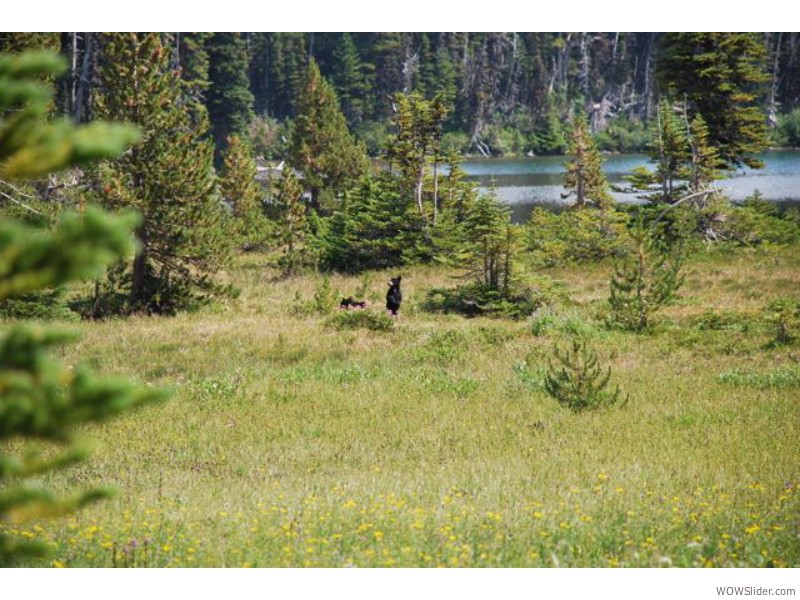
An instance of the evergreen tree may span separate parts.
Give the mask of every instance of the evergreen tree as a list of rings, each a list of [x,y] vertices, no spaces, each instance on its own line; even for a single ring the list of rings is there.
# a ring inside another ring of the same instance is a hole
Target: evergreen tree
[[[600,368],[596,354],[589,349],[585,341],[573,340],[571,347],[561,352],[557,345],[554,350],[557,366],[549,359],[549,370],[545,377],[545,390],[561,404],[578,413],[587,410],[592,410],[617,404],[620,400],[620,391],[618,387],[613,391],[607,389],[611,374],[610,366],[605,372]]]
[[[696,33],[666,33],[661,40],[661,54],[658,61],[657,74],[663,92],[672,94],[677,99],[687,98],[690,118],[700,113],[707,123],[709,143],[718,149],[720,159],[729,169],[744,164],[754,168],[763,167],[763,162],[753,156],[768,145],[766,117],[758,103],[763,97],[763,87],[768,78],[766,71],[766,52],[761,34],[741,33],[700,32]]]
[[[162,398],[162,392],[140,388],[124,381],[98,378],[85,368],[67,369],[51,358],[48,352],[75,338],[71,335],[42,327],[19,324],[6,327],[0,335],[0,523],[12,524],[69,513],[111,494],[109,489],[91,489],[63,499],[40,485],[27,485],[25,479],[48,473],[86,459],[88,450],[75,436],[82,423],[100,421],[137,406]],[[137,136],[131,128],[98,124],[78,129],[66,122],[45,123],[53,92],[40,83],[52,79],[65,68],[63,62],[51,54],[38,53],[15,57],[0,55],[0,169],[0,177],[17,180],[40,176],[47,170],[53,171],[117,155]],[[136,219],[131,215],[113,217],[89,208],[82,216],[66,213],[51,233],[7,220],[0,221],[0,303],[50,287],[94,276],[108,263],[133,251],[131,231]],[[0,566],[9,566],[26,557],[45,555],[48,546],[41,542],[18,539],[0,527]],[[45,453],[29,445],[27,440],[46,440],[58,444],[60,450]]]
[[[207,103],[211,125],[211,130],[219,159],[229,136],[234,135],[244,138],[247,133],[248,125],[254,116],[253,112],[254,98],[249,88],[247,48],[240,33],[214,33],[208,42],[209,72],[210,85],[207,96]]]
[[[119,281],[110,281],[111,287],[126,290],[129,311],[168,312],[190,307],[217,289],[211,278],[229,258],[231,241],[224,231],[224,215],[213,168],[213,148],[209,142],[201,141],[204,129],[192,127],[189,106],[182,102],[181,81],[169,65],[169,53],[157,34],[106,34],[101,39],[102,54],[94,110],[101,117],[114,117],[136,125],[144,132],[143,140],[120,158],[101,167],[98,174],[100,198],[110,208],[133,207],[144,217],[136,232],[140,245],[129,272]]]
[[[470,275],[487,291],[498,292],[503,296],[508,296],[512,288],[512,281],[514,273],[514,257],[516,249],[516,232],[510,220],[510,209],[499,203],[493,194],[480,194],[468,212],[462,226],[465,244],[462,260]]]
[[[556,155],[563,154],[567,148],[567,144],[558,114],[554,107],[551,107],[542,119],[540,124],[535,131],[535,149],[537,154],[546,155]]]
[[[356,142],[348,130],[346,121],[339,109],[337,97],[331,85],[322,78],[316,63],[312,58],[298,103],[298,113],[293,123],[289,151],[289,164],[300,171],[304,177],[304,184],[311,193],[311,207],[318,211],[324,204],[328,204],[369,168],[363,144]]]
[[[396,267],[413,258],[423,243],[421,221],[410,199],[400,194],[393,176],[385,175],[365,177],[358,184],[346,193],[340,206],[334,211],[320,237],[322,267],[339,271],[353,273],[365,270]]]
[[[269,95],[271,86],[271,82],[269,70],[270,66],[270,43],[272,34],[263,32],[259,33],[251,33],[249,41],[249,67],[250,89],[254,98],[254,108],[255,114],[262,118],[268,116],[270,105]]]
[[[463,158],[455,152],[451,152],[446,156],[447,174],[442,180],[440,200],[441,209],[437,226],[429,231],[433,249],[433,259],[441,263],[459,264],[463,259],[464,251],[464,233],[463,228],[467,217],[473,209],[478,197],[477,183],[466,181],[466,173],[462,167]]]
[[[691,123],[690,128],[689,144],[691,151],[691,164],[689,170],[689,188],[691,192],[698,193],[708,188],[712,182],[719,178],[719,171],[725,167],[719,156],[717,149],[711,144],[709,130],[702,115],[697,113]]]
[[[615,262],[614,270],[610,282],[610,302],[613,320],[623,327],[638,332],[645,330],[649,324],[653,313],[673,300],[677,291],[684,281],[680,273],[682,258],[679,248],[670,253],[666,252],[646,229],[640,216],[631,232],[631,246],[623,257]]]
[[[308,240],[310,232],[310,225],[305,204],[303,200],[303,188],[301,183],[289,167],[283,169],[277,187],[276,200],[278,231],[277,229],[278,244],[282,254],[279,260],[279,265],[286,276],[296,275],[302,267],[308,266],[310,257]]]
[[[656,164],[656,170],[652,172],[645,167],[640,167],[634,170],[633,175],[627,178],[637,190],[651,190],[652,186],[657,185],[659,191],[643,196],[650,200],[673,203],[688,197],[694,199],[700,193],[709,189],[710,184],[719,177],[719,171],[725,167],[716,150],[710,143],[708,129],[702,116],[698,112],[690,123],[684,109],[674,106],[664,98],[659,105],[657,119],[650,151],[651,160]]]
[[[442,208],[444,214],[453,214],[455,223],[462,223],[477,199],[477,183],[466,181],[467,174],[462,165],[464,159],[455,151],[448,153],[446,159],[447,171],[442,190]]]
[[[426,223],[432,219],[435,226],[438,209],[438,173],[437,166],[440,159],[440,145],[443,125],[448,111],[444,98],[441,93],[428,102],[418,92],[407,94],[397,94],[395,98],[397,111],[393,121],[397,132],[389,145],[388,156],[391,162],[399,167],[404,193],[413,195],[420,215]],[[432,201],[432,210],[427,209],[424,202],[423,189],[427,167],[429,161],[433,162],[434,190]]]
[[[205,105],[209,86],[209,59],[207,45],[213,34],[204,32],[177,33],[178,60],[183,84],[183,96],[191,107],[192,122],[196,127],[208,120],[208,110]]]
[[[686,181],[689,177],[689,165],[691,158],[688,131],[684,124],[685,116],[678,115],[676,109],[671,102],[665,98],[659,103],[656,122],[653,129],[653,137],[648,154],[657,167],[653,173],[645,167],[635,169],[633,175],[627,178],[637,190],[650,190],[654,185],[658,187],[658,192],[644,196],[649,200],[671,203],[677,201],[686,190]]]
[[[423,32],[419,34],[419,46],[418,53],[419,67],[414,81],[413,90],[418,92],[424,97],[431,98],[440,90],[439,77],[438,77],[436,56],[433,50],[429,34]]]
[[[27,51],[40,50],[45,50],[56,54],[60,49],[61,45],[60,34],[55,32],[4,32],[0,34],[0,52],[7,53],[19,53]],[[41,76],[49,78],[52,82],[53,77],[52,73],[48,71]]]
[[[572,156],[571,160],[566,164],[565,187],[569,191],[567,198],[574,193],[576,200],[576,206],[582,207],[589,201],[599,208],[607,208],[611,206],[612,200],[608,190],[608,184],[602,169],[602,158],[593,139],[589,133],[587,121],[581,114],[575,117],[570,139],[570,147],[569,151]]]
[[[453,62],[448,49],[445,44],[440,43],[436,51],[433,72],[428,75],[429,80],[435,83],[433,89],[434,94],[441,94],[449,105],[453,105],[458,92],[457,80],[458,76],[457,70]]]
[[[55,120],[44,123],[49,111],[49,103],[52,98],[52,90],[27,80],[28,73],[32,73],[42,81],[50,79],[63,70],[63,63],[50,53],[26,53],[17,57],[3,56],[0,60],[0,89],[4,92],[0,97],[0,149],[2,156],[0,163],[0,180],[27,179],[47,174],[60,169],[65,165],[90,163],[108,155],[116,155],[119,149],[131,143],[138,137],[133,129],[99,122],[76,130],[68,120]]]
[[[657,124],[657,131],[654,143],[654,151],[651,156],[656,162],[656,176],[661,189],[661,199],[668,202],[676,200],[678,195],[684,191],[686,186],[681,183],[687,179],[686,163],[689,157],[689,146],[687,132],[674,108],[666,99],[659,104]]]
[[[256,180],[256,165],[246,144],[237,136],[230,136],[227,141],[222,171],[219,181],[219,190],[231,210],[233,219],[233,230],[242,248],[248,250],[264,244],[269,235],[269,223],[265,214],[263,201],[264,191]]]
[[[305,34],[279,32],[273,33],[256,34],[256,43],[253,48],[250,73],[252,80],[251,86],[256,97],[256,103],[259,114],[274,117],[281,120],[295,116],[298,97],[307,68],[307,55]]]
[[[374,67],[375,78],[370,87],[377,91],[372,115],[373,119],[380,121],[390,118],[393,113],[392,100],[395,94],[404,90],[404,62],[406,55],[407,40],[408,34],[396,32],[373,33],[369,39],[369,51],[367,55]]]
[[[364,68],[356,47],[349,33],[342,33],[340,42],[335,48],[333,56],[333,65],[331,80],[336,90],[341,106],[341,110],[351,128],[356,126],[362,122],[365,116],[367,99],[369,91],[365,77]]]

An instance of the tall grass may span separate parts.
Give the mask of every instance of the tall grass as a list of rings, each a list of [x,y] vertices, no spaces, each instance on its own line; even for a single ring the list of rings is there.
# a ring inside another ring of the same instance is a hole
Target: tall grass
[[[795,372],[800,356],[798,346],[769,347],[770,331],[759,327],[702,329],[709,311],[753,312],[800,281],[800,256],[795,249],[697,257],[687,265],[687,284],[677,305],[666,309],[651,333],[639,335],[603,328],[610,263],[548,272],[567,287],[573,302],[552,308],[547,327],[534,328],[535,319],[519,322],[427,314],[420,309],[426,290],[453,284],[446,271],[422,267],[403,271],[404,304],[390,331],[331,328],[324,315],[296,315],[291,309],[296,297],[312,299],[316,280],[312,276],[277,281],[257,257],[247,256],[228,276],[244,290],[232,304],[172,318],[141,318],[69,325],[82,330],[83,340],[64,357],[68,362],[88,361],[102,370],[177,389],[171,402],[86,431],[102,446],[92,461],[46,479],[58,491],[107,482],[119,488],[119,497],[66,519],[0,528],[51,540],[57,549],[49,560],[29,565],[107,566],[800,566],[800,389],[794,385],[748,385],[730,373]],[[552,343],[570,340],[577,333],[591,337],[630,400],[626,406],[576,416],[549,398],[540,382]],[[361,280],[335,276],[330,285],[347,297]],[[369,293],[380,298],[388,273],[376,273]]]

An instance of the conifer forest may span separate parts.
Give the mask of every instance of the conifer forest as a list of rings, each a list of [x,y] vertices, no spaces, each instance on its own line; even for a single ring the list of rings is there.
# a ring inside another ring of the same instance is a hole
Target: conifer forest
[[[0,33],[0,567],[800,567],[800,33],[137,33]]]

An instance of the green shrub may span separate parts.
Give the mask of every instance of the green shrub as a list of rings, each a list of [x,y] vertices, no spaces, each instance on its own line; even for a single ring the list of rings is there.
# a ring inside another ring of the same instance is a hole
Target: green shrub
[[[764,199],[761,193],[757,191],[740,205],[733,204],[726,198],[717,196],[705,206],[693,211],[696,223],[695,232],[705,240],[744,246],[755,246],[763,244],[786,244],[800,241],[800,224],[789,214],[781,215],[776,203]]]
[[[334,309],[336,305],[339,293],[331,288],[330,278],[327,274],[318,280],[315,286],[315,290],[313,300],[313,311],[319,314],[330,314]]]
[[[753,316],[733,311],[724,310],[720,311],[707,310],[703,314],[696,318],[694,325],[698,330],[723,331],[730,331],[749,332],[754,323]]]
[[[22,295],[18,298],[8,299],[0,303],[0,317],[11,319],[59,320],[68,321],[77,320],[79,317],[77,313],[71,310],[68,303],[64,298],[63,288],[56,289]]]
[[[765,309],[765,319],[774,329],[774,344],[784,344],[792,342],[797,337],[800,332],[800,300],[789,297],[784,297],[776,300],[767,305]]]
[[[388,143],[390,136],[388,123],[376,121],[365,121],[355,128],[354,132],[356,138],[364,143],[368,155],[374,157],[381,156]]]
[[[341,310],[332,314],[327,323],[332,327],[338,330],[351,329],[366,329],[374,331],[389,331],[393,329],[395,320],[383,311],[375,310]]]
[[[628,218],[626,213],[614,210],[602,211],[591,208],[571,209],[558,213],[536,207],[524,229],[525,245],[534,264],[549,266],[565,263],[597,260],[618,254],[624,242],[625,229]]]
[[[546,115],[541,118],[531,138],[531,144],[533,151],[536,155],[564,155],[567,149],[567,143],[563,126],[556,111],[551,109]]]
[[[646,229],[640,218],[630,234],[631,243],[623,257],[615,262],[614,269],[610,282],[610,296],[611,320],[625,329],[641,332],[649,326],[652,314],[662,307],[673,301],[684,279],[680,273],[683,259],[680,251],[667,251],[654,238],[650,230]]]
[[[435,288],[428,292],[422,306],[425,311],[460,314],[469,317],[484,316],[520,319],[531,315],[543,306],[553,303],[562,292],[550,278],[540,277],[532,284],[516,286],[512,293],[507,294],[479,282],[474,282],[450,289]]]
[[[442,366],[447,366],[467,354],[470,347],[470,339],[468,333],[457,329],[451,330],[433,331],[421,345],[413,349],[413,354],[415,361],[421,364],[434,364]]]
[[[469,134],[458,132],[448,132],[443,134],[441,143],[443,156],[452,153],[463,154],[467,152],[469,145]]]
[[[340,295],[338,290],[332,288],[329,274],[325,274],[315,281],[315,287],[313,297],[309,299],[305,297],[299,290],[296,291],[290,307],[289,312],[295,316],[330,315],[338,304]]]
[[[489,125],[484,129],[483,136],[483,141],[490,149],[493,155],[506,156],[523,154],[526,150],[527,141],[522,132],[518,129],[513,127],[494,125]]]
[[[800,147],[800,108],[797,108],[790,113],[782,115],[778,118],[778,126],[773,130],[772,135],[774,144],[781,147]]]
[[[765,198],[757,191],[740,205],[734,205],[724,199],[720,199],[703,210],[700,216],[701,230],[712,231],[714,239],[744,246],[754,246],[767,243],[784,244],[800,241],[800,225],[788,215],[781,215],[776,203],[763,199]]]
[[[795,367],[791,368],[783,368],[765,372],[758,372],[734,370],[720,374],[717,378],[717,382],[722,384],[740,387],[747,387],[756,389],[779,388],[789,388],[800,387],[800,368]]]
[[[545,390],[561,404],[575,412],[579,412],[612,406],[621,402],[627,402],[627,397],[623,400],[618,386],[613,392],[607,389],[611,374],[610,366],[605,371],[599,366],[597,357],[583,341],[573,340],[571,347],[561,352],[557,345],[553,352],[557,364],[554,366],[552,359],[548,361],[549,370],[545,376]]]
[[[621,118],[612,120],[606,129],[596,134],[595,139],[599,149],[605,152],[618,152],[623,153],[642,152],[646,150],[653,136],[643,121],[636,119]]]
[[[603,334],[593,324],[576,315],[564,315],[549,313],[535,317],[531,325],[531,333],[537,337],[542,337],[554,333],[560,333],[584,339],[591,337],[596,337]]]

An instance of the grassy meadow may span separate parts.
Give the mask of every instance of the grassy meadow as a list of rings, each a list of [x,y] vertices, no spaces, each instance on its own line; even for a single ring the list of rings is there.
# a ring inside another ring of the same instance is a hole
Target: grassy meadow
[[[57,546],[50,558],[30,561],[25,566],[111,567],[454,566],[519,567],[800,566],[800,344],[776,345],[761,310],[771,299],[800,291],[800,252],[797,248],[705,251],[689,260],[679,302],[658,314],[653,332],[639,335],[605,327],[610,263],[549,269],[543,272],[562,284],[568,298],[533,319],[514,321],[426,313],[421,308],[427,289],[455,285],[449,270],[425,266],[372,274],[369,290],[379,312],[388,276],[403,274],[404,305],[391,331],[334,328],[324,314],[297,314],[298,299],[311,300],[319,279],[312,275],[279,281],[260,255],[242,256],[227,276],[243,290],[238,300],[174,318],[144,317],[63,325],[81,332],[81,341],[64,349],[63,360],[175,390],[169,401],[85,430],[98,446],[92,460],[41,480],[61,493],[104,483],[116,487],[119,495],[66,518],[3,527],[19,535],[49,540]],[[630,397],[625,406],[575,415],[547,395],[542,384],[554,343],[564,343],[580,335],[612,370],[611,383]],[[344,297],[353,294],[362,278],[334,276],[330,285]]]

